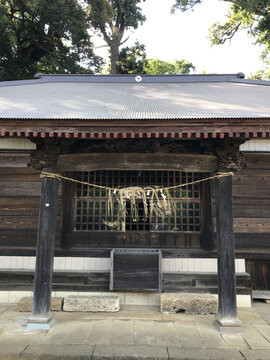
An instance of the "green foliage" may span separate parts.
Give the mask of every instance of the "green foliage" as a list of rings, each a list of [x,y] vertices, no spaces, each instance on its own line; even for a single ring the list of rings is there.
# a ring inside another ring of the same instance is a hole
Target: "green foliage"
[[[119,61],[118,65],[120,74],[143,74],[144,72],[144,65],[146,61],[146,58],[145,45],[141,45],[137,41],[134,46],[122,48],[119,54]]]
[[[195,68],[191,62],[188,62],[184,60],[175,60],[172,62],[168,62],[157,59],[147,59],[147,60],[144,65],[143,69],[145,74],[155,75],[159,74],[170,75],[190,74],[191,70],[195,71]]]
[[[83,73],[91,73],[101,64],[101,59],[94,56],[91,42],[87,30],[86,13],[76,0],[0,0],[0,80],[24,79],[31,78],[37,72],[72,73],[80,72]]]
[[[265,80],[270,80],[270,61],[267,61],[264,68],[260,70],[259,70],[255,73],[250,76],[250,79]]]
[[[172,12],[175,12],[176,9],[181,9],[179,10],[185,11],[191,9],[196,5],[201,3],[204,0],[175,0],[175,3],[172,8]]]
[[[183,60],[175,60],[171,62],[168,62],[157,59],[147,59],[145,48],[145,45],[141,44],[137,41],[134,46],[130,47],[126,47],[121,50],[119,56],[119,74],[143,74],[156,75],[160,74],[163,75],[170,74],[172,75],[189,74],[190,72],[195,70],[195,66],[190,62]]]
[[[119,28],[119,30],[123,30],[132,28],[136,29],[141,22],[145,21],[145,17],[142,15],[141,8],[137,5],[142,1],[146,0],[88,0],[89,6],[89,20],[91,21],[91,25],[97,30],[101,31],[104,29],[109,31],[113,34],[113,28],[114,26]],[[109,27],[109,29],[105,28]]]
[[[140,44],[137,40],[134,45],[135,46],[122,48],[119,55],[119,74],[134,74],[165,75],[173,75],[188,74],[192,71],[195,71],[195,66],[190,62],[183,60],[175,60],[171,62],[168,62],[157,59],[148,59],[146,54],[145,45]],[[104,67],[103,72],[105,75],[109,72],[108,68]]]
[[[146,0],[87,0],[89,5],[88,10],[88,18],[93,29],[101,33],[110,50],[111,74],[119,73],[120,69],[119,68],[119,48],[125,41],[123,41],[123,37],[126,30],[135,29],[146,20],[142,13],[139,3]]]
[[[248,78],[250,79],[257,80],[270,80],[270,68],[266,69],[263,69],[258,71],[254,74],[250,74],[252,75]]]

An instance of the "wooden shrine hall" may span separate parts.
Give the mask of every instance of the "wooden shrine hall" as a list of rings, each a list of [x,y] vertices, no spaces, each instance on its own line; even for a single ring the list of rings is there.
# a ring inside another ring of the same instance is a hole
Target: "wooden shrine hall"
[[[28,139],[36,146],[28,155],[28,167],[41,175],[42,184],[40,197],[39,220],[35,230],[15,226],[12,230],[7,229],[0,234],[0,255],[36,255],[33,309],[28,321],[31,326],[49,327],[52,321],[50,309],[54,255],[67,256],[112,258],[109,290],[163,292],[162,284],[161,259],[199,257],[218,259],[218,323],[223,327],[242,328],[237,316],[235,260],[235,239],[238,257],[251,256],[249,246],[256,252],[256,238],[264,253],[270,253],[270,235],[252,234],[245,231],[234,233],[233,200],[233,178],[247,169],[250,161],[238,148],[249,140],[270,139],[270,83],[265,81],[245,80],[243,73],[224,75],[187,75],[177,76],[117,75],[113,76],[91,75],[37,75],[34,80],[0,82],[0,139]],[[16,176],[18,156],[6,150],[4,155],[9,159],[9,180]],[[242,202],[237,214],[247,208],[247,203]],[[8,192],[12,198],[11,183]],[[4,177],[6,169],[0,168]],[[12,215],[16,218],[16,207]]]

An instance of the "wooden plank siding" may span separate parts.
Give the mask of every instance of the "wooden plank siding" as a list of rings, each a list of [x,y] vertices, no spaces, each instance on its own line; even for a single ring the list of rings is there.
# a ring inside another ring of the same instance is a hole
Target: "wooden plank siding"
[[[59,271],[54,272],[52,291],[109,291],[109,279],[110,273],[107,271],[81,271],[77,272]],[[201,273],[188,273],[175,272],[171,273],[164,273],[162,277],[161,288],[161,292],[188,292],[207,293],[218,294],[218,285],[217,274],[209,272]],[[0,270],[0,291],[21,291],[19,290],[29,291],[33,291],[34,274],[34,270]],[[250,280],[250,276],[246,273],[238,273],[236,277],[237,294],[242,295],[250,295],[251,291]]]
[[[41,184],[39,176],[40,172],[27,167],[26,165],[29,158],[29,152],[25,151],[7,153],[6,151],[0,153],[0,248],[25,249],[34,250],[36,243],[36,239],[38,220],[39,205]],[[247,163],[247,168],[243,169],[233,177],[234,224],[236,247],[237,253],[241,252],[246,253],[250,250],[254,252],[266,250],[270,250],[270,153],[246,153]],[[62,203],[61,186],[60,186],[58,206],[57,241],[56,245],[59,254],[60,248]],[[175,241],[170,240],[167,244],[168,249],[176,245]],[[166,248],[166,244],[163,244],[162,248]],[[212,213],[215,214],[215,208]]]
[[[234,227],[236,243],[236,248],[238,251],[245,250],[257,250],[266,249],[270,251],[270,153],[246,153],[247,167],[236,174],[233,178],[234,217]]]
[[[38,223],[41,186],[40,171],[35,170],[26,166],[29,159],[29,151],[21,151],[20,153],[12,152],[8,155],[8,152],[0,153],[0,247],[21,248],[35,248],[36,244]],[[58,202],[57,225],[57,246],[60,242],[60,238],[62,206],[61,189],[59,190],[60,198]],[[14,166],[18,163],[18,167]]]

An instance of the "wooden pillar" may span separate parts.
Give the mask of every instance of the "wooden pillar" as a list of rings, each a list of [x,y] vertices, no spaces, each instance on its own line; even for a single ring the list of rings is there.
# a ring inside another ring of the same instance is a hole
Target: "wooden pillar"
[[[216,227],[217,241],[218,263],[218,295],[219,295],[217,320],[222,330],[228,329],[233,330],[241,329],[241,323],[237,317],[236,290],[235,261],[235,247],[233,227],[233,213],[232,190],[232,176],[227,176],[216,179]]]
[[[53,315],[50,311],[53,270],[54,251],[56,228],[57,206],[58,186],[58,179],[45,177],[42,180],[39,220],[37,241],[35,274],[33,302],[32,313],[27,322],[27,329],[49,329],[53,321]],[[55,172],[51,169],[46,169],[47,172]]]

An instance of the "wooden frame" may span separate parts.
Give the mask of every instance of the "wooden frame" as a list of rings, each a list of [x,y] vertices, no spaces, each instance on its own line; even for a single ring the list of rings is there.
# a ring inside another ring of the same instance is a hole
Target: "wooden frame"
[[[207,173],[206,177],[211,172],[215,171],[217,166],[217,160],[215,156],[209,155],[185,154],[161,154],[157,153],[145,154],[130,154],[132,153],[123,154],[119,153],[107,154],[82,154],[60,155],[57,162],[58,170],[69,170],[66,176],[72,176],[72,171],[87,171],[104,169],[125,170],[172,170],[193,171]],[[188,246],[192,247],[192,243],[199,245],[196,247],[209,251],[213,250],[212,205],[212,187],[211,182],[206,182],[201,184],[201,234],[197,241],[196,234],[172,234],[164,247],[179,250],[184,248],[181,241]],[[67,181],[63,185],[63,207],[62,238],[61,245],[63,249],[74,249],[74,219],[74,212],[75,184]],[[112,233],[103,234],[99,233],[95,233],[95,241],[92,246],[97,248],[101,241],[100,247],[107,248],[119,247],[119,245],[108,240]],[[168,237],[168,233],[164,233],[159,236],[160,240],[151,239],[147,240],[143,247],[147,247],[164,248],[160,244],[164,236]],[[139,247],[142,245],[140,240],[135,235],[127,234],[128,247]],[[92,237],[89,233],[80,235],[87,241],[90,235]],[[180,240],[174,239],[176,235]],[[82,243],[78,246],[84,247]],[[177,241],[180,241],[177,247]],[[151,237],[154,237],[154,232]]]
[[[64,154],[58,156],[57,167],[59,171],[80,171],[103,170],[109,170],[113,169],[118,170],[174,170],[204,172],[213,172],[217,170],[217,160],[216,156],[210,155],[190,154],[142,153],[89,153],[87,154]]]

